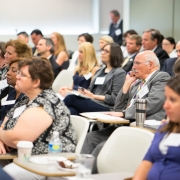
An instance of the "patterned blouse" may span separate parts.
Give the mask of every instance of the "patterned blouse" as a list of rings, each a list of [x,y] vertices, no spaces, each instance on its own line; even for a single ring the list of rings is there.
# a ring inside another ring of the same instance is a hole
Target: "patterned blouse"
[[[51,137],[52,137],[53,131],[58,131],[60,135],[60,137],[62,144],[62,152],[74,152],[76,147],[76,135],[73,127],[70,121],[70,113],[66,106],[64,104],[56,95],[53,91],[52,89],[46,89],[41,92],[34,100],[30,101],[28,97],[24,96],[19,102],[15,104],[13,108],[7,113],[7,117],[9,118],[4,127],[4,130],[14,129],[13,128],[16,124],[20,115],[18,117],[14,118],[13,117],[15,109],[22,106],[26,105],[26,107],[24,111],[29,108],[36,107],[43,107],[46,112],[52,117],[53,121],[49,128],[46,130],[33,142],[34,146],[32,150],[32,154],[36,155],[40,154],[44,154],[48,153],[48,143]]]

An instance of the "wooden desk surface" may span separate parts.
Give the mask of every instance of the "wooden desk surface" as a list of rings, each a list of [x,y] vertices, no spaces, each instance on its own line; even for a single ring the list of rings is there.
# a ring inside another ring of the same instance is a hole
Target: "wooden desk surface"
[[[58,167],[54,164],[43,165],[35,164],[29,161],[19,161],[18,158],[15,158],[13,161],[15,164],[31,172],[44,176],[48,177],[52,177],[69,176],[75,176],[75,172],[71,172],[65,171],[58,169]],[[75,153],[59,153],[59,156],[61,156],[65,157],[69,159],[75,159]],[[40,156],[46,156],[44,155],[36,155],[37,157]]]
[[[104,123],[117,124],[128,124],[130,123],[129,120],[128,120],[121,118],[109,115],[103,114],[103,112],[89,112],[85,113],[80,113],[80,115],[86,118],[91,122],[100,122]]]
[[[1,154],[0,157],[1,161],[3,158],[4,160],[7,159],[8,160],[9,159],[13,159],[17,157],[17,152],[13,152],[15,153],[6,153],[5,155]]]
[[[111,173],[97,174],[91,175],[90,178],[92,178],[94,180],[111,180],[109,179],[116,180],[124,180],[128,179],[128,180],[132,178],[134,174],[135,173],[127,172],[122,172],[120,173]]]
[[[138,127],[136,126],[136,122],[134,122],[130,124],[131,127],[135,127],[147,130],[151,132],[155,133],[157,129],[149,128],[147,126],[145,127],[146,126],[142,127]]]

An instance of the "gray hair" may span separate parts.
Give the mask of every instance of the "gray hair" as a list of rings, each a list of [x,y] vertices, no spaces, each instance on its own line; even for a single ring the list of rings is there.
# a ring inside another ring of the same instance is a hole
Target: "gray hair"
[[[146,62],[150,62],[150,61],[154,63],[155,67],[158,67],[156,68],[160,69],[160,65],[159,60],[156,55],[156,54],[151,51],[144,51],[142,52],[146,52],[148,53],[144,55],[146,58]]]
[[[53,41],[49,38],[47,38],[44,37],[40,39],[44,39],[46,42],[46,46],[50,46],[52,48],[50,50],[51,54],[54,54],[54,45]]]

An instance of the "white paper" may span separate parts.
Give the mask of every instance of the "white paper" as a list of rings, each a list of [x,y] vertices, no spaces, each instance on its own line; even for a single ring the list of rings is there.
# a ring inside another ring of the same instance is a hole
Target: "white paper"
[[[121,33],[121,29],[117,29],[115,32],[116,36],[119,36]]]
[[[81,113],[81,115],[91,119],[101,119],[112,120],[116,120],[114,119],[119,120],[123,120],[123,118],[121,118],[114,116],[108,115],[101,113],[91,112],[89,113]]]
[[[7,80],[6,79],[1,81],[0,82],[0,89],[3,89],[7,87],[8,86],[10,85],[7,84]]]
[[[161,121],[153,120],[145,120],[145,125],[160,125],[161,123]]]
[[[26,106],[27,105],[23,105],[23,106],[16,108],[14,112],[13,118],[15,118],[19,116],[20,114],[21,116],[21,113],[25,110]]]
[[[60,94],[61,93],[56,93],[56,95],[57,95],[59,99],[63,101],[65,97]]]
[[[91,99],[87,96],[82,94],[77,91],[74,90],[69,93],[71,94],[75,94],[73,95],[79,96],[86,99]]]
[[[89,73],[84,75],[84,78],[87,80],[91,78],[92,77],[92,73],[90,71]]]
[[[140,91],[139,89],[138,96],[140,99],[146,95],[147,93],[148,95],[149,90],[146,84],[145,87],[144,85]]]
[[[4,101],[0,104],[3,106],[6,105],[10,105],[15,104],[15,101],[17,100],[10,100],[8,101]]]
[[[168,146],[172,146],[177,147],[180,145],[180,134],[178,133],[170,133],[166,139],[164,140],[164,144]]]
[[[105,78],[106,77],[97,77],[95,83],[95,85],[100,85],[104,84]]]

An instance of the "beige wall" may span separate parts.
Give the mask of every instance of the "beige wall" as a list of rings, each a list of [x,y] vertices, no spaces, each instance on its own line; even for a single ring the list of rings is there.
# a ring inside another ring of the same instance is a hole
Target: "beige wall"
[[[180,12],[179,10],[180,6],[180,1],[178,0],[131,0],[130,3],[130,28],[133,29],[137,30],[140,35],[141,35],[144,30],[150,28],[154,28],[160,30],[160,31],[165,37],[169,36],[173,36],[177,40],[176,41],[180,39],[180,20],[179,22]]]

